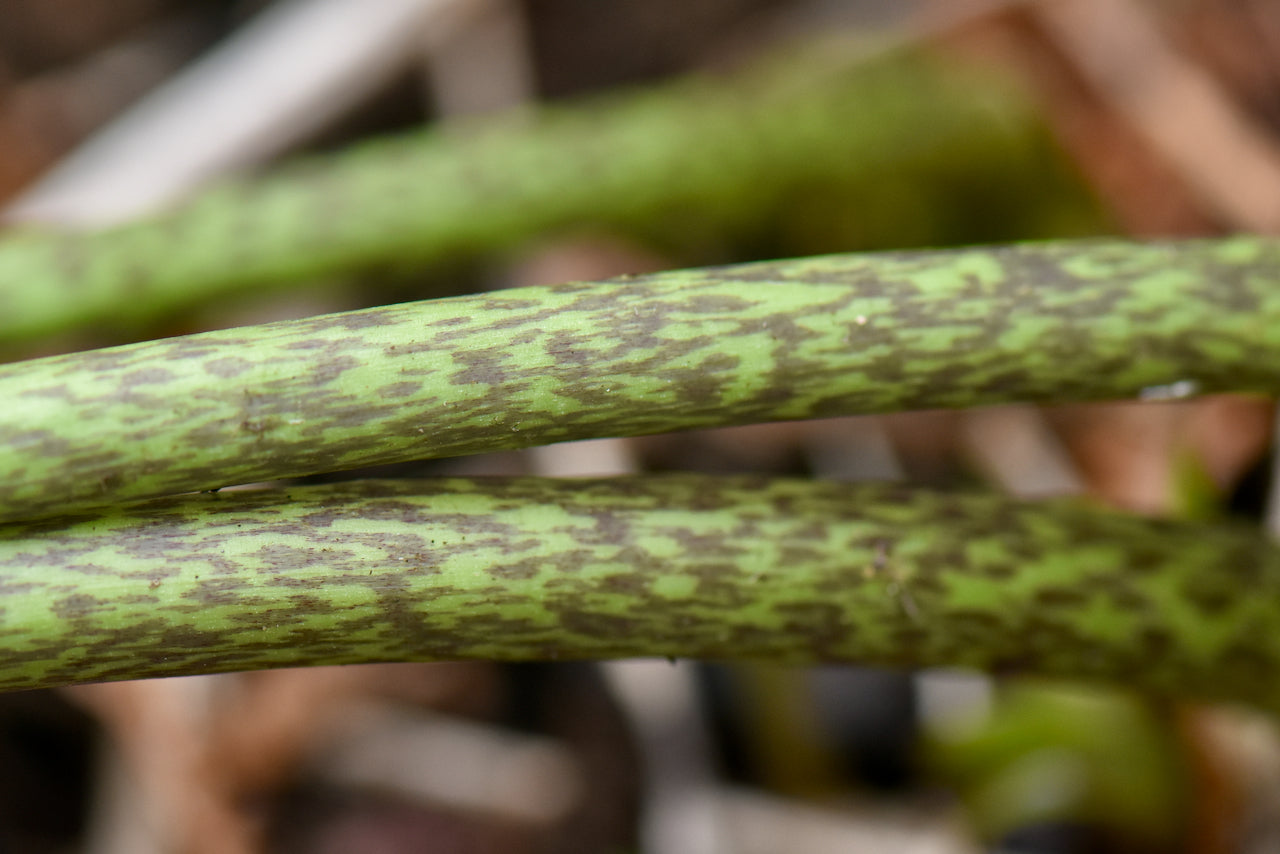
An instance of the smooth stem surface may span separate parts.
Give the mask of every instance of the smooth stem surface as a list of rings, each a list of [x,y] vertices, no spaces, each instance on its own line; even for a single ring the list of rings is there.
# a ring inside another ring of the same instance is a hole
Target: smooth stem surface
[[[995,671],[1115,680],[1159,692],[1249,701],[1273,707],[1280,694],[1273,676],[1280,662],[1280,551],[1258,533],[1124,517],[1076,503],[1019,504],[994,495],[934,493],[897,486],[676,476],[586,481],[519,479],[384,481],[186,496],[52,522],[8,526],[0,539],[1,687],[22,688],[100,680],[313,664],[470,658],[509,660],[667,656],[800,662],[848,661],[909,666],[973,666]]]
[[[0,373],[0,519],[22,518],[80,507],[377,464],[529,446],[566,440],[894,410],[1137,396],[1150,387],[1170,385],[1172,395],[1221,390],[1280,391],[1280,242],[1240,239],[1150,245],[1092,241],[910,254],[840,256],[657,274],[598,283],[517,289],[210,333],[8,365]]]
[[[146,222],[86,235],[17,234],[0,241],[0,342],[22,340],[93,323],[119,328],[233,293],[387,266],[405,267],[514,245],[535,235],[568,227],[637,229],[664,236],[732,232],[787,209],[788,200],[817,186],[841,186],[839,216],[862,220],[869,235],[887,233],[924,242],[938,239],[930,217],[945,218],[947,187],[967,186],[1006,223],[1036,218],[1038,211],[1060,202],[1069,183],[1046,145],[1033,109],[999,81],[905,53],[856,65],[845,59],[794,55],[738,76],[694,78],[649,91],[530,112],[462,127],[405,134],[279,169],[263,178],[211,190],[183,208]],[[993,239],[991,229],[963,227],[985,219],[978,213],[941,228],[955,239]],[[829,230],[831,216],[786,224],[789,232]],[[1040,233],[1033,224],[1012,236]]]

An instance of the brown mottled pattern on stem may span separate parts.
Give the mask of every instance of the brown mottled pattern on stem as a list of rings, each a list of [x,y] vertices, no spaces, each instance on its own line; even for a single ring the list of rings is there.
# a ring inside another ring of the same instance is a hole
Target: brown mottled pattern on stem
[[[0,537],[0,687],[21,688],[100,680],[309,664],[472,658],[503,660],[656,656],[982,667],[989,670],[1124,681],[1153,691],[1235,699],[1276,707],[1280,648],[1280,551],[1253,532],[1136,519],[1065,501],[1030,506],[987,494],[945,494],[892,486],[676,476],[592,481],[517,479],[370,482],[185,496],[57,520],[7,526]]]
[[[918,408],[1135,396],[1149,386],[1178,383],[1178,390],[1280,390],[1280,242],[1240,239],[1145,245],[1116,242],[1062,243],[910,254],[838,256],[657,274],[598,283],[517,289],[189,336],[0,367],[0,517],[11,519],[91,505],[370,465],[606,436],[630,436],[693,428]]]

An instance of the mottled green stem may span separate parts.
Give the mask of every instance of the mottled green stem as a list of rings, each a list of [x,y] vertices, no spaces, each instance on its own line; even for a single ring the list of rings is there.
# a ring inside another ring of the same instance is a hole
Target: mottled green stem
[[[997,671],[1121,681],[1158,692],[1240,700],[1275,707],[1280,695],[1280,552],[1258,533],[1129,518],[1074,503],[1019,504],[993,495],[932,493],[904,487],[678,476],[590,481],[518,479],[371,482],[186,496],[52,522],[10,526],[0,532],[0,687],[21,688],[100,680],[313,664],[470,658],[505,660],[665,656],[805,662],[847,661],[908,666],[971,666]]]
[[[1035,219],[1037,207],[1061,203],[1064,171],[1048,152],[1033,110],[996,80],[902,53],[859,65],[845,58],[833,64],[800,55],[730,79],[697,78],[656,90],[568,107],[551,107],[469,127],[409,134],[281,169],[264,178],[208,192],[183,209],[152,221],[85,236],[15,235],[0,242],[0,343],[88,324],[130,324],[231,292],[390,265],[420,263],[507,246],[549,230],[575,225],[637,228],[667,236],[731,232],[766,216],[787,218],[768,230],[830,232],[833,220],[860,219],[866,237],[887,233],[920,241],[1018,237],[1039,234],[1033,223],[1016,234],[964,227],[985,220],[980,210],[956,216],[954,187],[968,187],[1005,222]],[[840,208],[827,212],[787,208],[788,197],[833,185],[839,188]]]
[[[1067,243],[926,253],[831,257],[666,273],[595,283],[518,289],[201,334],[0,367],[0,517],[12,519],[98,504],[355,467],[604,436],[630,436],[693,428],[893,410],[1137,396],[1148,387],[1169,385],[1175,395],[1214,390],[1280,391],[1280,242],[1243,239],[1147,245],[1112,242]]]

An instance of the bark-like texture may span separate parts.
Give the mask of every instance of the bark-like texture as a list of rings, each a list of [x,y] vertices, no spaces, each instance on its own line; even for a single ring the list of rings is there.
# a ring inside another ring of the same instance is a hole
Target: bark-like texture
[[[593,481],[495,480],[387,481],[185,496],[61,520],[9,526],[0,533],[0,688],[22,688],[98,680],[309,664],[472,658],[511,660],[665,655],[797,662],[848,661],[914,666],[941,665],[1121,681],[1159,692],[1241,700],[1277,707],[1280,655],[1280,551],[1256,533],[1129,518],[1070,502],[1023,505],[993,495],[932,493],[903,487],[677,476]]]
[[[19,518],[91,505],[369,465],[605,436],[629,436],[692,428],[892,410],[1137,396],[1146,388],[1171,383],[1179,391],[1280,390],[1280,242],[1242,238],[1170,244],[1070,243],[912,254],[841,256],[667,273],[604,282],[518,289],[189,336],[0,367],[0,518]]]
[[[93,323],[129,324],[231,292],[381,266],[420,263],[514,244],[552,229],[579,225],[718,234],[785,206],[786,197],[816,184],[846,187],[839,215],[866,220],[868,233],[896,224],[919,241],[937,239],[924,223],[943,214],[948,186],[970,186],[1008,222],[1032,218],[1047,197],[1061,209],[1062,194],[1044,186],[1067,183],[1048,154],[1033,111],[1006,88],[951,67],[939,68],[917,56],[897,55],[851,68],[803,57],[733,78],[683,81],[661,89],[565,108],[548,108],[476,126],[411,134],[281,169],[262,179],[208,192],[184,209],[149,222],[82,236],[17,235],[0,241],[0,343]],[[947,227],[954,240],[1018,236],[967,229],[962,220]],[[788,225],[822,231],[823,222]]]

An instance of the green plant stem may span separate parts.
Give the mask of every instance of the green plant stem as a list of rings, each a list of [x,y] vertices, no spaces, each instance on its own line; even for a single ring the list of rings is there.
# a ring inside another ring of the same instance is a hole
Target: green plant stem
[[[1256,532],[1137,519],[1066,501],[1026,506],[994,495],[933,493],[905,487],[684,476],[587,481],[520,479],[383,481],[185,496],[49,522],[7,526],[0,537],[0,603],[5,654],[0,660],[0,686],[13,689],[103,680],[301,665],[470,658],[528,660],[662,656],[804,662],[848,661],[905,666],[950,666],[1118,681],[1158,692],[1239,700],[1275,707],[1280,690],[1272,676],[1280,664],[1280,551]]]
[[[195,335],[0,367],[0,518],[12,519],[113,502],[350,468],[604,436],[630,436],[693,428],[920,408],[1139,396],[1148,387],[1171,385],[1170,392],[1280,390],[1280,242],[1240,239],[1147,245],[1112,242],[1064,243],[926,253],[830,257],[657,274],[598,283],[516,289]]]
[[[406,134],[282,168],[263,178],[208,191],[183,208],[149,221],[88,235],[15,234],[0,242],[0,342],[17,341],[90,324],[128,328],[181,308],[228,294],[381,267],[418,264],[510,246],[551,230],[576,226],[624,228],[674,240],[759,228],[762,217],[785,217],[764,230],[826,233],[847,217],[861,220],[862,239],[824,244],[862,248],[891,233],[890,243],[1020,238],[1046,232],[1032,223],[1046,206],[1061,205],[1064,170],[1048,150],[1032,108],[996,79],[901,53],[862,63],[796,54],[735,77],[695,77],[647,92],[536,110],[470,126]],[[835,187],[840,209],[815,213],[814,204],[788,204],[789,198]],[[1027,223],[1027,229],[1012,234],[969,227],[986,221]],[[967,187],[965,214],[956,214],[956,187]],[[973,209],[974,199],[996,210],[989,217]]]

